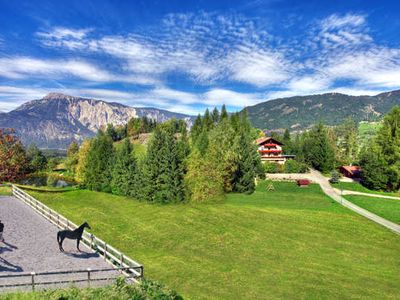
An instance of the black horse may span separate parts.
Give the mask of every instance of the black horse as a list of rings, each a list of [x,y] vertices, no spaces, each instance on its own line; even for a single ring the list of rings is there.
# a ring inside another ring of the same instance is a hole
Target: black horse
[[[57,239],[59,246],[60,251],[64,252],[64,250],[62,246],[62,244],[65,238],[72,239],[76,239],[77,241],[77,248],[80,253],[81,251],[79,248],[80,240],[82,239],[82,235],[85,228],[91,229],[91,228],[87,222],[85,222],[80,226],[76,229],[72,231],[70,230],[63,230],[58,232],[57,235]]]

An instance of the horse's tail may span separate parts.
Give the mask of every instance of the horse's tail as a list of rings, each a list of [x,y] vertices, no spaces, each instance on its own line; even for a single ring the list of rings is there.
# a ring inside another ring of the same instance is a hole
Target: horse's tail
[[[60,238],[61,233],[60,230],[57,234],[57,241],[60,245],[61,240],[61,236]]]

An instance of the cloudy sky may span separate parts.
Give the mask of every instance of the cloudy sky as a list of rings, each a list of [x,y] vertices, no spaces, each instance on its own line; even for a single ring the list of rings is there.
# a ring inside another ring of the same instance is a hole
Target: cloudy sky
[[[9,111],[28,100],[38,99],[51,91],[118,102],[134,106],[152,106],[183,113],[196,114],[208,107],[219,106],[225,103],[231,112],[253,104],[279,97],[329,92],[339,92],[356,95],[374,94],[400,88],[400,1],[368,1],[364,0],[330,1],[230,0],[176,1],[172,0],[90,1],[0,1],[0,111]]]

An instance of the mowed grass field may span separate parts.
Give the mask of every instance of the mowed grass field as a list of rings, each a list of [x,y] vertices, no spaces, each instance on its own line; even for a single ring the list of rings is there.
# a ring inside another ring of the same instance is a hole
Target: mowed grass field
[[[340,182],[338,183],[332,184],[332,187],[339,189],[353,191],[361,192],[371,194],[384,195],[389,196],[400,197],[400,192],[391,192],[377,191],[371,190],[356,182]]]
[[[345,198],[350,201],[359,206],[384,218],[395,223],[400,224],[400,200],[389,199],[372,197],[355,195],[346,195]]]
[[[164,283],[188,299],[349,299],[365,298],[374,299],[394,299],[400,296],[400,236],[340,206],[324,195],[318,186],[313,185],[308,188],[299,188],[292,183],[274,182],[275,191],[266,192],[266,183],[262,182],[253,195],[229,194],[225,203],[211,204],[154,205],[119,196],[82,190],[58,193],[29,192],[76,223],[88,221],[92,228],[92,232],[138,261],[144,264],[147,277]]]

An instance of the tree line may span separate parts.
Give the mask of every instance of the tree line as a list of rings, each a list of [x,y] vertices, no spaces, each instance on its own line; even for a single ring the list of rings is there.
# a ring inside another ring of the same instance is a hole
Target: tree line
[[[233,191],[247,193],[252,193],[255,188],[254,178],[258,176],[263,176],[263,170],[254,140],[257,132],[250,124],[246,114],[235,113],[229,117],[224,106],[220,112],[215,108],[211,114],[206,110],[204,116],[197,116],[190,134],[187,130],[184,121],[174,119],[155,126],[147,146],[146,154],[143,159],[138,160],[133,153],[134,146],[127,137],[116,150],[112,137],[108,131],[100,131],[95,138],[83,142],[79,149],[69,156],[76,157],[75,171],[77,180],[88,189],[133,197],[155,203],[173,203],[189,201],[201,202],[206,201],[216,201],[222,199],[225,193]]]
[[[341,165],[356,165],[361,167],[361,183],[368,188],[378,190],[398,190],[400,187],[400,106],[395,106],[383,119],[380,127],[374,136],[367,141],[361,141],[358,132],[358,124],[351,118],[346,119],[341,125],[330,127],[325,126],[321,121],[313,126],[310,130],[297,134],[293,137],[287,128],[283,135],[272,133],[274,137],[283,142],[285,154],[291,154],[296,155],[296,161],[303,163],[324,173],[328,173],[339,168]]]

